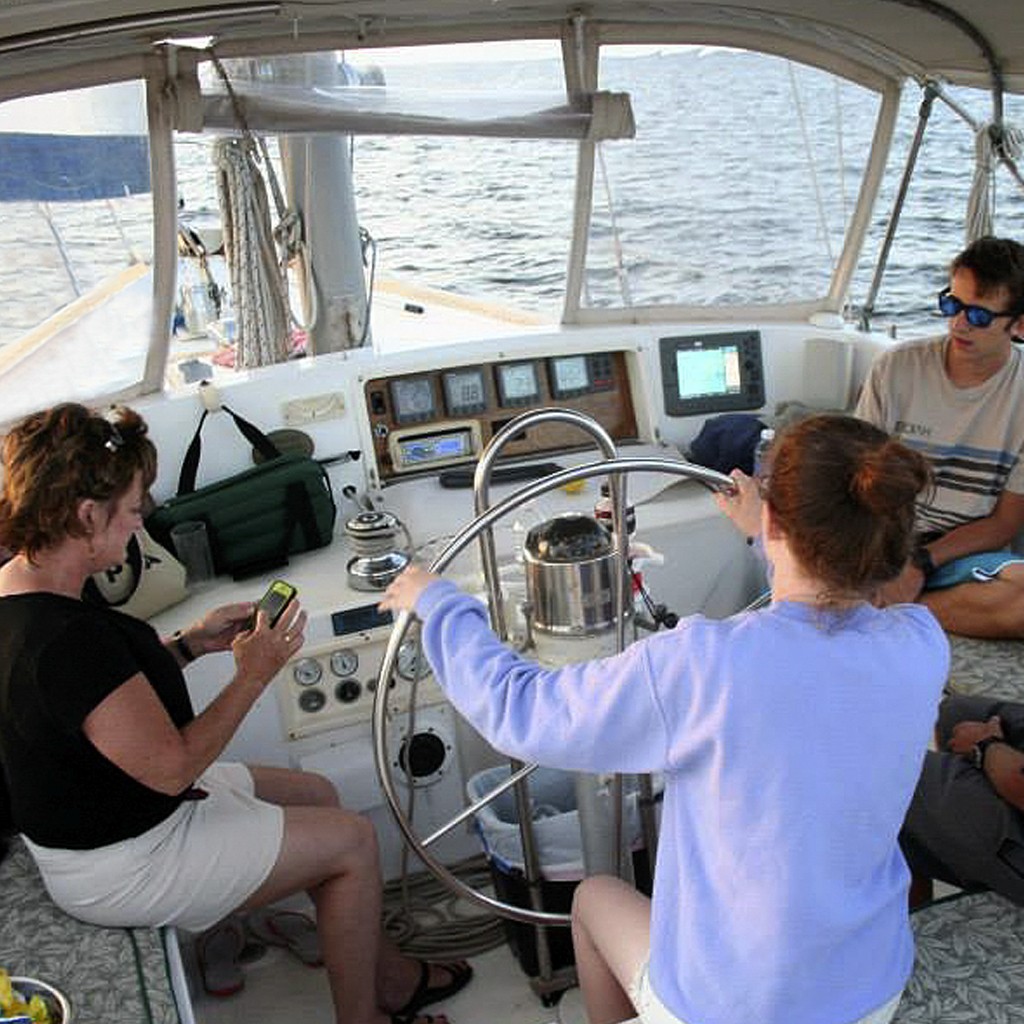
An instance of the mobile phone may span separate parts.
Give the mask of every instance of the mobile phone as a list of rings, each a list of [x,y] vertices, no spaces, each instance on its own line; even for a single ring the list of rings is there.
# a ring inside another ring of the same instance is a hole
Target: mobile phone
[[[261,610],[265,611],[270,627],[275,626],[281,615],[297,594],[297,589],[285,581],[279,579],[273,581],[258,603],[252,618],[252,624],[250,628],[254,628],[256,623],[256,614]]]

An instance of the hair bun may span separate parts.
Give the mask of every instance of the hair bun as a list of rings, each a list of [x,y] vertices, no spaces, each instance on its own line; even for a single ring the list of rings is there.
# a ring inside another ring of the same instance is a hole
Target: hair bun
[[[917,454],[895,439],[889,439],[885,444],[862,454],[850,480],[849,490],[855,500],[874,514],[885,516],[890,516],[912,504],[915,498],[928,482],[927,468]]]

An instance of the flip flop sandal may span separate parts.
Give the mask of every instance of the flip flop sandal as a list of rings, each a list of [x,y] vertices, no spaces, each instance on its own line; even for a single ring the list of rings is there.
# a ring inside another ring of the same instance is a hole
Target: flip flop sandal
[[[196,941],[196,950],[203,987],[208,994],[219,997],[227,997],[240,991],[244,986],[244,978],[240,964],[240,956],[246,944],[245,930],[236,919],[228,919],[200,935]]]
[[[428,1006],[453,996],[467,985],[473,976],[473,968],[464,960],[448,962],[437,962],[432,965],[449,973],[451,979],[448,983],[435,986],[429,985],[431,963],[420,960],[420,979],[412,994],[403,1007],[391,1014],[393,1019],[407,1021],[417,1016],[419,1011]]]
[[[258,942],[283,947],[303,963],[311,967],[321,967],[323,962],[316,925],[307,915],[294,911],[269,909],[254,912],[247,917],[246,926],[249,932]]]

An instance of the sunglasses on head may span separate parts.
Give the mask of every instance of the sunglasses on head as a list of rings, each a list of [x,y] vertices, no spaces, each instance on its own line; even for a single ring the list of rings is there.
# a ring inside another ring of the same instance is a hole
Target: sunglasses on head
[[[1003,317],[1012,317],[1017,315],[1014,311],[1004,312],[995,312],[983,306],[966,304],[951,294],[951,290],[947,286],[938,295],[938,306],[942,315],[946,317],[952,317],[963,311],[968,322],[972,326],[982,328],[988,327],[995,319]]]

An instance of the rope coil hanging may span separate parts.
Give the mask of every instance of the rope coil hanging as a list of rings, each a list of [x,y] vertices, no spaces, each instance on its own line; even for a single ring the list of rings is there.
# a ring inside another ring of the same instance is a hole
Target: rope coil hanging
[[[995,173],[997,162],[1002,162],[1017,179],[1018,183],[1024,184],[1016,168],[1016,162],[1024,148],[1024,131],[1016,127],[1004,126],[997,137],[994,124],[984,124],[977,128],[975,136],[975,170],[968,202],[966,221],[966,239],[968,243],[976,239],[993,233],[993,223],[995,207]]]
[[[242,369],[272,364],[288,358],[291,325],[308,332],[317,320],[316,294],[310,257],[299,212],[287,206],[276,176],[266,141],[251,132],[222,62],[211,50],[210,55],[231,99],[242,138],[217,140],[214,144],[218,198],[224,224],[225,250],[229,264],[239,333],[237,364]],[[308,323],[295,315],[291,307],[287,268],[295,259],[301,262],[306,305],[310,315]],[[272,228],[267,188],[259,163],[265,167],[278,217],[277,227]]]
[[[251,138],[219,139],[213,144],[217,172],[217,189],[224,229],[225,254],[229,265],[238,331],[237,366],[246,369],[283,361],[288,356],[289,320],[286,302],[287,283],[281,271],[271,239],[269,211],[265,186],[255,161],[254,145]]]

